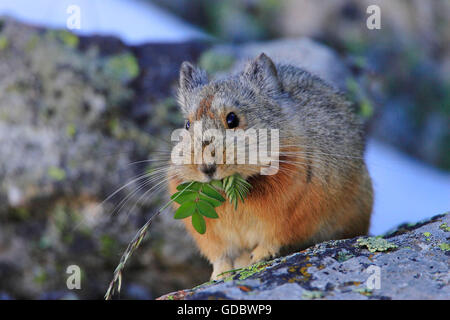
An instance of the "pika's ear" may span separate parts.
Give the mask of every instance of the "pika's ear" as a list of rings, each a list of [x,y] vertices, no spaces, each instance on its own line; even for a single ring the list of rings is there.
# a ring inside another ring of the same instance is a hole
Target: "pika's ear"
[[[276,67],[272,60],[265,54],[261,53],[257,58],[249,63],[246,67],[244,71],[244,76],[249,80],[254,83],[263,91],[269,94],[277,92],[281,90],[281,85],[278,76]]]
[[[192,92],[195,88],[207,84],[208,80],[206,72],[193,66],[190,62],[184,61],[181,66],[180,70],[179,83],[179,88],[181,91]]]
[[[179,81],[179,85],[177,95],[177,100],[182,110],[185,114],[189,113],[190,106],[191,94],[195,88],[199,87],[208,83],[208,78],[206,72],[200,69],[195,67],[189,62],[186,61],[181,64],[180,70]]]

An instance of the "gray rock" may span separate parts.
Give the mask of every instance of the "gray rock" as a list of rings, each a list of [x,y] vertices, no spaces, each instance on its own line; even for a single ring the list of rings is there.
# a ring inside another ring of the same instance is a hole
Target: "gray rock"
[[[237,46],[235,45],[221,45],[214,47],[207,53],[211,57],[202,61],[206,63],[206,68],[213,72],[209,66],[208,60],[223,60],[231,60],[233,70],[242,70],[243,66],[249,59],[253,59],[263,52],[277,62],[292,64],[301,67],[310,72],[317,75],[331,84],[343,91],[347,90],[347,85],[346,81],[351,77],[351,73],[346,65],[331,48],[305,37],[305,38],[275,40],[271,41],[250,43]]]
[[[258,264],[241,270],[217,282],[207,283],[190,290],[184,290],[163,296],[162,299],[366,299],[450,299],[449,270],[450,244],[448,240],[450,235],[450,214],[446,213],[412,226],[401,226],[394,232],[379,238],[370,238],[366,237],[324,242],[297,253]],[[367,248],[363,242],[373,243],[374,247]],[[386,250],[386,245],[394,247]],[[379,274],[379,282],[374,280]]]
[[[118,39],[106,37],[80,38],[66,31],[38,29],[7,19],[0,19],[0,36],[3,44],[0,51],[0,292],[14,298],[32,299],[45,297],[56,299],[70,296],[66,286],[66,268],[73,264],[79,265],[83,274],[82,289],[76,292],[78,298],[102,298],[120,256],[135,233],[167,197],[164,191],[165,172],[161,172],[147,188],[139,189],[143,180],[127,184],[134,177],[157,167],[164,168],[168,155],[158,151],[168,149],[168,144],[162,141],[178,123],[179,119],[174,100],[169,98],[178,76],[178,69],[183,59],[194,59],[204,45],[193,43],[143,45],[138,47],[127,47]],[[152,225],[150,241],[146,241],[127,266],[127,283],[138,283],[151,293],[159,294],[203,281],[209,278],[209,265],[197,255],[197,251],[188,236],[168,213]],[[121,298],[144,297],[144,293],[132,287],[124,291]],[[143,193],[158,182],[160,192],[150,196]],[[160,162],[132,163],[151,158]],[[107,197],[123,186],[126,186],[106,202]]]

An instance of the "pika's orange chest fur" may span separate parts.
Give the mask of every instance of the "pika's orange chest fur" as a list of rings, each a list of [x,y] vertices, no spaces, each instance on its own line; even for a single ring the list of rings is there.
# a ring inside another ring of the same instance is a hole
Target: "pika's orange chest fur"
[[[196,241],[202,253],[212,260],[227,247],[232,251],[241,249],[252,250],[261,243],[273,244],[277,247],[300,242],[310,237],[320,225],[320,215],[315,207],[319,202],[320,192],[313,183],[306,184],[301,178],[301,171],[296,167],[296,174],[292,171],[295,167],[289,168],[291,165],[283,164],[277,174],[272,176],[259,176],[248,181],[253,185],[244,203],[239,202],[237,211],[231,203],[226,202],[217,208],[219,219],[206,219],[206,233],[202,235],[197,233],[193,228],[189,219],[184,220],[186,227]],[[170,180],[170,189],[172,193],[176,192],[176,187],[179,181]],[[305,201],[300,201],[304,197]]]

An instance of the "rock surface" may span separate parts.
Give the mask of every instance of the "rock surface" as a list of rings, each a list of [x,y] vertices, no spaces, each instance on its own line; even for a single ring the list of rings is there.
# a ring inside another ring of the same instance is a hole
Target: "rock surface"
[[[195,43],[165,44],[149,44],[131,48],[115,38],[105,37],[82,38],[63,30],[49,30],[33,28],[10,19],[0,19],[0,196],[0,294],[16,299],[102,298],[122,252],[135,233],[164,200],[164,172],[159,170],[157,182],[146,179],[127,184],[134,177],[165,167],[168,144],[162,141],[173,128],[180,125],[180,118],[173,97],[173,88],[177,80],[179,66],[184,59],[195,60],[206,45]],[[189,238],[168,214],[156,222],[152,229],[151,241],[147,241],[131,262],[125,280],[130,285],[122,293],[122,298],[148,298],[208,279],[209,267],[198,255]],[[83,271],[82,290],[68,291],[66,285],[66,268],[74,263]],[[143,193],[158,183],[158,194]],[[155,162],[138,162],[150,158],[159,160]],[[106,201],[108,197],[121,187],[125,187]]]
[[[343,91],[347,91],[347,82],[352,75],[351,75],[347,66],[338,56],[335,52],[328,47],[312,40],[308,38],[297,38],[293,39],[284,39],[265,42],[254,42],[237,46],[223,45],[214,47],[208,52],[215,53],[216,56],[230,55],[235,62],[232,68],[238,71],[242,70],[245,64],[248,60],[253,59],[261,53],[264,52],[276,62],[286,63],[295,65],[305,69],[312,73],[317,75],[331,84]]]
[[[258,264],[229,275],[225,275],[225,279],[215,283],[207,283],[190,290],[184,290],[163,296],[159,299],[450,299],[449,272],[450,250],[450,214],[446,213],[415,225],[405,225],[381,238],[366,237],[324,242],[297,253]]]

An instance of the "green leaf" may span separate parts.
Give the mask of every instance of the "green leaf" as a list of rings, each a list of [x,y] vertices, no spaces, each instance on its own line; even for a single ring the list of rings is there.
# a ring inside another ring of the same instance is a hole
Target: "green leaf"
[[[198,197],[198,192],[190,190],[185,190],[187,191],[181,191],[177,192],[171,196],[171,199],[175,201],[176,203],[181,204],[182,204],[187,201],[191,201],[191,202],[195,201]]]
[[[190,216],[195,212],[196,208],[196,203],[194,202],[185,202],[179,207],[175,213],[174,218],[177,219],[182,219],[186,218]]]
[[[195,182],[191,185],[190,186],[191,182],[186,182],[177,186],[176,189],[179,191],[181,191],[185,189],[189,186],[189,190],[192,190],[197,191],[201,189],[202,183],[198,182]]]
[[[196,204],[196,208],[197,207],[199,213],[206,217],[211,218],[218,218],[218,216],[213,206],[209,203],[203,200],[199,200]]]
[[[222,181],[220,180],[214,180],[210,182],[211,185],[217,189],[223,189]]]
[[[220,201],[210,197],[202,193],[199,194],[199,199],[200,199],[207,202],[213,206],[214,207],[218,207],[224,203]]]
[[[194,182],[189,182],[183,183],[177,186],[178,191],[170,198],[181,205],[175,214],[176,218],[181,219],[192,215],[192,223],[196,231],[202,234],[206,232],[206,223],[203,217],[214,218],[218,218],[215,208],[221,206],[226,199],[222,195],[220,191],[224,191],[230,203],[237,209],[238,203],[246,198],[251,186],[247,181],[238,174],[234,174],[221,180],[214,180],[208,183]]]
[[[231,204],[234,204],[235,209],[237,209],[239,198],[243,202],[248,193],[251,186],[246,180],[236,173],[235,175],[230,176],[223,179],[223,184],[224,190]]]
[[[229,177],[228,177],[224,179],[224,184],[223,182],[224,188],[225,190],[229,190],[233,187],[234,181],[234,175]]]
[[[241,177],[240,178],[240,183],[247,188],[248,191],[251,187],[251,184],[246,180]]]
[[[236,196],[232,196],[234,197],[230,198],[230,203],[231,203],[233,204],[234,202],[234,209],[237,210],[238,200]]]
[[[194,212],[194,213],[192,216],[192,224],[195,230],[201,234],[204,234],[206,231],[206,223],[202,215],[201,216],[198,212]]]
[[[209,185],[207,184],[205,184],[202,188],[202,192],[208,196],[217,200],[221,202],[224,202],[225,200],[221,194],[215,189]]]
[[[243,191],[242,191],[238,189],[236,190],[237,194],[242,202],[244,202],[244,196]]]
[[[184,189],[190,185],[192,183],[190,182],[187,182],[179,184],[176,188],[179,192],[180,191]]]

